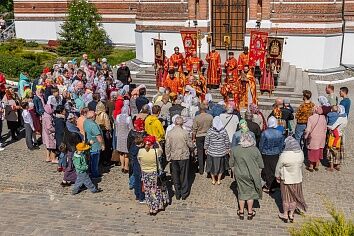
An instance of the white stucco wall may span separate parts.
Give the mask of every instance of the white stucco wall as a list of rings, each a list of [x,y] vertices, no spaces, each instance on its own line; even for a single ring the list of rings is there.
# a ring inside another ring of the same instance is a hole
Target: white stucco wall
[[[22,38],[28,40],[44,41],[57,39],[57,33],[60,28],[60,26],[61,22],[55,21],[15,21],[16,33],[16,37],[18,38]]]
[[[344,39],[343,53],[342,58],[342,62],[343,64],[347,64],[354,65],[354,32],[352,33],[346,33]]]
[[[152,38],[158,38],[158,33],[154,32],[141,32],[135,31],[136,46],[137,58],[138,59],[144,62],[154,62],[154,49],[152,43],[153,42]],[[173,53],[173,47],[178,46],[181,52],[184,52],[183,44],[181,36],[179,32],[174,33],[160,33],[160,39],[166,40],[166,46],[163,47],[166,51],[166,55],[169,56]],[[208,49],[208,46],[205,37],[202,41],[202,47],[201,49],[202,53],[207,53]]]
[[[110,38],[114,44],[121,44],[134,45],[135,43],[135,23],[103,23],[103,26],[110,37]]]

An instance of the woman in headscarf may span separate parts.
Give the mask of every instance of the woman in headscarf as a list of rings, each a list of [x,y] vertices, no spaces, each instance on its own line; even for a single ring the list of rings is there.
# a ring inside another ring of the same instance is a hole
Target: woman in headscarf
[[[324,115],[326,116],[330,111],[331,113],[331,108],[332,108],[328,100],[325,96],[319,96],[318,98],[318,102],[319,102],[323,112],[323,116]]]
[[[253,117],[253,119],[252,120],[259,125],[259,126],[262,130],[262,131],[266,129],[267,127],[267,123],[263,114],[260,110],[257,105],[252,103],[250,106],[250,112],[252,113]]]
[[[162,185],[158,184],[158,173],[161,169],[158,159],[163,153],[161,146],[156,141],[156,137],[148,135],[143,140],[144,144],[144,148],[141,148],[138,153],[138,159],[141,167],[143,184],[144,186],[146,202],[149,208],[149,215],[156,215],[159,211],[164,210],[167,205],[169,201],[168,193],[165,186],[162,182]]]
[[[226,157],[230,152],[230,141],[227,133],[221,120],[219,116],[216,116],[213,120],[212,127],[209,129],[205,138],[204,147],[206,151],[207,156],[206,167],[206,172],[211,174],[212,179],[212,183],[214,186],[216,182],[219,186],[221,183],[221,178],[226,169]]]
[[[241,134],[240,143],[232,148],[232,154],[230,160],[230,167],[234,167],[234,171],[237,184],[238,199],[239,205],[239,209],[237,212],[237,214],[242,221],[244,218],[244,210],[245,204],[247,201],[248,216],[248,220],[252,220],[256,213],[253,209],[253,204],[254,200],[261,199],[262,195],[262,191],[260,174],[260,170],[264,167],[261,154],[256,146],[256,141],[249,132],[245,132]]]
[[[302,168],[304,159],[304,155],[298,142],[291,136],[290,136],[285,139],[285,147],[279,158],[279,160],[276,167],[275,176],[280,185],[283,209],[284,213],[279,213],[279,218],[286,223],[287,223],[289,219],[291,223],[293,223],[294,217],[294,211],[298,208],[305,211],[307,207],[304,198],[302,188]]]
[[[327,157],[329,161],[330,165],[326,170],[333,172],[335,168],[335,170],[339,171],[340,169],[340,165],[344,158],[344,140],[343,138],[344,130],[346,127],[348,122],[346,113],[345,112],[345,108],[343,105],[339,105],[338,110],[339,116],[333,125],[328,125],[328,129],[332,132],[337,129],[340,139],[338,140],[336,145],[334,145],[334,141],[332,142],[332,146],[327,148]],[[332,135],[332,139],[334,134],[330,134],[329,136],[328,134],[328,139],[327,143],[329,144],[331,140],[330,140]]]
[[[96,122],[100,127],[102,131],[105,145],[105,150],[101,151],[102,163],[107,166],[110,165],[111,154],[111,142],[112,144],[111,135],[111,122],[109,117],[107,113],[106,112],[106,108],[105,104],[101,101],[97,103],[96,110]]]
[[[27,78],[27,73],[20,73],[20,76],[18,86],[18,93],[21,98],[23,97],[24,89],[25,85],[30,83],[30,81],[28,77]]]
[[[47,104],[44,107],[44,113],[42,117],[42,141],[45,146],[47,150],[46,155],[46,162],[58,163],[57,162],[55,152],[56,146],[55,133],[55,129],[53,125],[53,111],[51,107],[51,105]]]
[[[129,115],[129,108],[127,107],[123,107],[121,113],[117,116],[115,121],[116,129],[117,145],[116,149],[120,154],[120,160],[122,168],[122,172],[124,173],[128,173],[129,171],[129,164],[128,153],[129,153],[127,144],[127,140],[129,132],[132,128],[132,121],[130,116]]]
[[[325,115],[323,115],[323,111],[321,107],[317,106],[314,110],[314,114],[309,117],[306,129],[305,130],[305,134],[304,138],[305,138],[307,145],[309,166],[306,168],[311,172],[319,170],[320,161],[323,157],[323,148],[325,147],[326,139],[327,127],[327,123]]]
[[[249,132],[251,136],[255,139],[255,134],[251,131],[249,129],[247,125],[247,124],[246,120],[242,119],[241,119],[238,126],[238,129],[233,136],[232,141],[232,145],[230,146],[234,147],[238,145],[239,145],[240,139],[242,134],[248,132]]]
[[[143,138],[147,135],[144,128],[144,120],[140,119],[136,119],[133,123],[134,124],[134,128],[130,130],[129,134],[128,135],[127,144],[129,152],[129,170],[130,176],[129,181],[129,185],[130,189],[134,189],[134,191],[136,198],[140,203],[144,203],[145,196],[141,189],[141,171],[140,164],[139,164],[137,156],[140,148],[143,147]]]
[[[5,114],[5,118],[7,122],[8,129],[10,130],[11,138],[12,142],[18,140],[19,131],[18,130],[20,124],[19,119],[19,112],[22,108],[19,104],[19,100],[16,99],[15,93],[13,89],[11,88],[5,90],[5,95],[2,100],[4,105]]]
[[[275,180],[275,175],[274,177],[275,170],[279,157],[279,156],[283,149],[284,143],[284,136],[281,131],[277,130],[277,119],[271,115],[268,120],[268,128],[262,132],[259,147],[260,152],[261,152],[264,165],[264,169],[263,169],[261,174],[262,178],[266,183],[263,188],[263,191],[267,193],[274,191],[274,188],[279,187]]]

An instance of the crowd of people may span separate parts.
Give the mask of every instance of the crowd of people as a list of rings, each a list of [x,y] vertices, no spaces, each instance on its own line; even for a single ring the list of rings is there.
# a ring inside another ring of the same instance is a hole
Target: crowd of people
[[[129,189],[133,190],[137,201],[148,206],[149,214],[155,215],[171,203],[172,193],[177,200],[186,200],[190,194],[192,174],[197,173],[211,178],[211,184],[216,186],[221,185],[224,178],[233,177],[237,182],[238,216],[242,221],[247,214],[247,220],[252,220],[256,214],[253,205],[255,200],[261,199],[263,192],[270,194],[280,189],[282,198],[283,211],[278,217],[285,222],[293,222],[295,209],[307,210],[302,190],[302,167],[305,159],[309,171],[319,171],[321,161],[325,156],[329,163],[327,171],[339,171],[344,157],[344,129],[347,123],[350,107],[347,87],[341,87],[339,93],[341,100],[336,96],[332,84],[326,87],[327,96],[320,96],[317,105],[311,100],[311,92],[307,90],[303,91],[303,102],[295,113],[288,99],[276,99],[271,113],[267,118],[254,103],[249,104],[243,118],[233,102],[215,102],[210,94],[200,97],[193,93],[177,93],[168,88],[160,87],[156,95],[150,100],[146,97],[146,87],[142,84],[134,85],[128,68],[123,62],[118,70],[116,79],[106,59],[89,61],[85,53],[80,63],[75,60],[65,62],[60,61],[51,68],[44,68],[43,73],[31,82],[27,74],[21,74],[17,92],[11,87],[0,83],[1,104],[0,115],[6,120],[12,142],[18,140],[21,127],[24,127],[26,144],[29,150],[36,151],[42,143],[46,153],[44,161],[57,164],[57,171],[63,172],[62,186],[67,187],[73,185],[72,194],[77,194],[82,191],[84,186],[93,193],[103,191],[94,184],[98,178],[103,178],[100,166],[120,166],[121,170],[129,179]],[[173,183],[173,193],[169,186]],[[171,183],[168,177],[169,173],[172,178]]]

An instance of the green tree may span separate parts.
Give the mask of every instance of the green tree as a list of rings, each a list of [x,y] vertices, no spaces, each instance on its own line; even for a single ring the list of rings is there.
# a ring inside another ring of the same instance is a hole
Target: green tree
[[[98,13],[95,5],[84,0],[73,0],[70,4],[68,10],[68,16],[66,21],[61,25],[60,39],[60,45],[57,52],[61,55],[79,56],[78,55],[84,52],[91,54],[93,49],[98,50],[105,49],[108,38],[107,34],[102,27],[101,22],[100,24],[101,17]],[[92,47],[93,43],[92,43],[95,39],[95,48]]]

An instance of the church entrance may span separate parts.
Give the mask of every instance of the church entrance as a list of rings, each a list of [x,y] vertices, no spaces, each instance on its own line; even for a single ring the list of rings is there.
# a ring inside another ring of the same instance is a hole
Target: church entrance
[[[244,35],[246,30],[247,8],[247,0],[212,0],[212,45],[217,49],[225,49],[223,41],[225,35],[231,35],[231,43],[228,49],[235,50],[242,50],[244,43]]]

